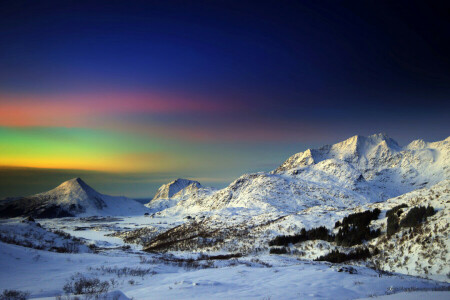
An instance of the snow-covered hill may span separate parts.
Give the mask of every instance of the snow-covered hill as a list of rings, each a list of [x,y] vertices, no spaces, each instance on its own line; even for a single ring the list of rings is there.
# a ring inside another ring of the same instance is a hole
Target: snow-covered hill
[[[148,207],[154,212],[160,211],[174,206],[180,202],[191,197],[197,197],[201,196],[203,197],[212,193],[213,189],[211,188],[202,186],[199,182],[187,179],[182,179],[180,178],[173,181],[163,185],[159,188],[153,199],[145,205]]]
[[[404,147],[399,146],[397,142],[382,133],[366,137],[362,136],[354,136],[342,142],[317,149],[311,149],[295,154],[284,162],[280,167],[269,173],[245,174],[223,189],[212,193],[194,193],[167,211],[167,213],[192,213],[214,209],[237,207],[249,208],[264,212],[275,211],[283,213],[292,213],[310,207],[321,205],[328,205],[338,208],[346,208],[373,202],[384,201],[419,188],[431,186],[450,177],[450,137],[442,141],[430,143],[420,140],[414,141]]]
[[[88,185],[80,178],[74,178],[63,183],[50,191],[6,202],[0,206],[0,216],[4,217],[31,216],[41,218],[48,218],[78,216],[82,217],[89,216],[107,216],[130,215],[142,215],[148,210],[145,206],[134,200],[124,197],[117,197],[100,194]]]

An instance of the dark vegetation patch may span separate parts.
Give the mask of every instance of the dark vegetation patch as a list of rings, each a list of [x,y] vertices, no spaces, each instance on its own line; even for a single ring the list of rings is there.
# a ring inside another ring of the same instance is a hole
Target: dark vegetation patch
[[[408,206],[403,205],[399,205],[388,211],[387,211],[386,215],[388,216],[387,221],[387,236],[389,237],[396,233],[402,227],[415,227],[419,225],[423,222],[430,216],[435,215],[435,210],[432,206],[424,207],[425,206],[414,207],[410,209],[406,216],[400,221],[400,215],[404,212],[400,209]]]
[[[340,267],[340,268],[336,270],[339,272],[343,272],[351,274],[356,274],[358,273],[356,269],[352,267],[348,266],[343,266],[345,267]]]
[[[402,208],[406,208],[409,207],[405,204],[401,204],[399,205],[394,207],[386,211],[386,217],[393,216],[391,215],[396,215],[397,217],[401,217],[400,216],[403,212]]]
[[[17,199],[0,205],[0,218],[10,218],[22,216],[30,216],[36,218],[52,218],[73,217],[72,211],[81,212],[82,208],[80,207],[76,207],[71,211],[66,210],[54,204],[49,204],[57,199],[49,196],[47,197],[26,197]]]
[[[356,245],[362,244],[363,241],[368,241],[379,236],[381,233],[380,229],[375,230],[371,230],[369,226],[365,226],[361,227],[357,226],[348,226],[346,225],[340,228],[338,232],[335,236],[335,241],[337,245],[350,247]]]
[[[369,249],[365,247],[361,248],[357,248],[353,251],[347,254],[348,253],[339,252],[339,250],[333,250],[329,253],[323,256],[321,256],[315,259],[315,261],[327,261],[333,263],[341,263],[352,260],[363,260],[369,258],[373,255],[377,255],[375,254],[379,252],[375,249],[375,253],[371,254]]]
[[[381,211],[377,208],[372,211],[368,210],[363,212],[351,214],[346,217],[345,216],[341,222],[337,221],[334,228],[341,227],[335,237],[335,241],[337,245],[344,246],[352,246],[360,244],[364,241],[368,241],[379,236],[381,232],[380,229],[376,230],[371,230],[369,226],[372,220],[377,220]]]
[[[286,236],[286,235],[276,237],[269,242],[269,246],[287,246],[292,243],[293,244],[310,240],[323,240],[329,242],[334,242],[338,245],[343,246],[352,246],[360,244],[365,240],[367,241],[379,236],[381,232],[380,230],[371,230],[369,226],[370,222],[377,219],[380,213],[380,209],[375,209],[372,211],[368,210],[363,212],[348,215],[341,221],[336,222],[335,227],[341,227],[336,235],[329,233],[329,231],[326,227],[322,226],[308,230],[302,229],[299,234]]]
[[[110,267],[102,266],[99,268],[94,269],[101,272],[102,272],[103,276],[105,274],[114,274],[118,277],[125,276],[130,276],[143,277],[147,275],[154,275],[157,273],[156,272],[149,268],[129,267],[122,267],[120,268],[116,266],[114,267]]]
[[[217,226],[211,227],[205,219],[201,221],[194,221],[177,226],[162,233],[157,235],[148,242],[144,244],[144,251],[156,253],[161,252],[165,252],[170,250],[175,251],[188,251],[194,249],[210,248],[212,247],[219,248],[226,244],[226,239],[241,240],[249,240],[251,228],[246,225],[248,224],[240,224],[232,226]]]
[[[270,254],[284,254],[288,253],[287,249],[284,247],[280,248],[276,247],[277,248],[271,248],[270,250]]]
[[[387,236],[389,237],[396,233],[398,231],[399,227],[399,218],[403,212],[402,208],[406,208],[409,207],[405,204],[401,204],[392,208],[386,212],[387,222]]]
[[[242,254],[240,253],[229,253],[231,254],[219,255],[211,255],[211,256],[204,254],[198,255],[200,256],[196,259],[199,260],[226,260],[234,258],[238,258],[242,257]]]
[[[330,234],[327,228],[323,226],[319,226],[321,227],[314,228],[307,230],[303,228],[299,234],[286,236],[287,235],[278,236],[269,242],[269,246],[287,246],[292,243],[293,244],[310,240],[323,240],[331,242],[334,241],[334,235]]]
[[[344,217],[342,221],[337,221],[335,224],[335,228],[339,227],[340,226],[356,226],[361,227],[368,226],[372,220],[374,220],[378,219],[378,217],[381,211],[377,208],[376,207],[373,211],[367,210],[367,211],[351,214],[345,217]]]
[[[399,230],[399,217],[396,215],[398,214],[392,214],[388,216],[387,221],[387,236],[390,237],[394,234]]]
[[[29,298],[30,294],[29,292],[28,292],[16,290],[9,289],[11,290],[5,289],[0,295],[0,300],[25,300]]]
[[[184,268],[184,269],[189,270],[211,268],[215,267],[213,260],[202,260],[191,258],[184,258],[176,257],[172,254],[161,254],[158,256],[147,257],[145,256],[140,256],[140,264],[149,264],[153,265],[161,263],[166,265]]]
[[[418,207],[414,207],[408,211],[407,215],[400,221],[400,226],[403,227],[414,227],[425,221],[430,216],[434,215],[435,211],[433,207],[431,206],[426,207],[424,206],[420,206]]]
[[[82,295],[99,296],[108,292],[110,285],[108,281],[102,281],[97,278],[91,278],[87,277],[80,273],[76,273],[76,274],[72,276],[68,282],[64,285],[63,290],[65,293],[69,294]]]
[[[127,231],[110,233],[111,234],[107,234],[107,236],[112,236],[121,238],[125,243],[132,243],[139,244],[143,245],[149,243],[154,237],[158,235],[157,229],[153,227],[142,227],[144,228],[140,228]]]

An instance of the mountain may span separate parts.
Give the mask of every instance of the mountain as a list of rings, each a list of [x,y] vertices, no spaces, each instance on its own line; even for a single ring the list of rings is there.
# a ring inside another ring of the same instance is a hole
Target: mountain
[[[154,197],[150,202],[145,205],[154,211],[160,211],[174,206],[178,204],[179,202],[191,197],[196,197],[199,195],[205,196],[210,194],[214,190],[207,187],[202,186],[199,182],[187,179],[178,178],[178,179],[163,185],[159,188]]]
[[[101,194],[96,191],[79,178],[74,178],[63,183],[50,191],[34,195],[13,200],[0,205],[0,217],[32,216],[39,218],[51,218],[81,216],[108,215],[108,216],[121,215],[141,215],[147,210],[143,205],[134,200],[124,197],[115,197]]]
[[[163,185],[159,188],[153,199],[167,199],[171,198],[180,191],[191,185],[193,185],[193,187],[198,188],[202,186],[199,182],[186,179],[182,179],[180,178],[173,181]]]
[[[292,213],[310,207],[321,205],[327,205],[339,208],[353,207],[367,203],[383,201],[420,188],[429,187],[443,180],[450,178],[450,137],[442,141],[430,143],[420,140],[414,141],[402,148],[396,141],[384,134],[376,134],[367,137],[357,135],[339,143],[322,147],[318,149],[310,149],[293,155],[272,172],[265,172],[243,175],[222,190],[208,193],[193,193],[187,198],[177,202],[167,213],[192,213],[214,209],[231,208],[248,208],[258,212],[269,212]]]

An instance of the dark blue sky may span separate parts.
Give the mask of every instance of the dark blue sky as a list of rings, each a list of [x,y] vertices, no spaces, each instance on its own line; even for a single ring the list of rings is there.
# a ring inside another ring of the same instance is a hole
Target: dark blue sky
[[[240,157],[222,177],[231,178],[247,171],[276,165],[289,155],[309,147],[338,141],[353,135],[385,132],[403,144],[417,138],[432,140],[445,139],[450,133],[450,22],[448,1],[1,1],[0,6],[0,84],[1,126],[6,128],[25,127],[78,127],[133,135],[138,139],[148,139],[175,155],[181,153],[198,166],[203,163],[196,153],[210,153],[202,173],[192,168],[183,169],[183,175],[198,177],[217,172],[218,166],[212,163],[224,157]],[[92,114],[81,106],[90,104],[94,107]],[[121,94],[110,104],[110,94]],[[241,163],[253,156],[255,163]],[[261,148],[270,150],[258,156]],[[34,167],[24,163],[17,167]],[[155,101],[156,94],[163,100]],[[81,115],[76,120],[75,111]],[[171,174],[178,174],[174,167]]]

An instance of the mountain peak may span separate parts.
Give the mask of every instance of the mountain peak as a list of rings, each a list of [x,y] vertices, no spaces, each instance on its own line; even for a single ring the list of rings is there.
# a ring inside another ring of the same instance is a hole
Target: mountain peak
[[[317,149],[311,149],[295,154],[289,158],[279,167],[272,172],[276,173],[283,172],[289,169],[315,164],[321,161],[328,159],[333,158],[350,162],[356,162],[376,153],[383,155],[393,152],[401,151],[401,148],[397,142],[384,133],[369,135],[370,136],[355,135],[341,142],[331,145],[327,145]]]
[[[168,199],[172,197],[180,191],[189,186],[193,185],[198,188],[202,187],[202,185],[197,181],[187,179],[179,178],[177,179],[172,181],[168,183],[161,186],[158,190],[153,199]]]
[[[99,193],[96,191],[81,179],[82,178],[76,177],[78,178],[73,178],[64,182],[55,188],[53,191],[58,191],[64,193],[79,193],[83,192],[87,194],[88,195],[96,195]]]
[[[395,140],[391,138],[385,133],[380,133],[371,135],[368,136],[356,135],[349,138],[341,142],[335,144],[331,146],[324,147],[322,149],[329,148],[335,151],[342,151],[351,152],[356,154],[361,155],[365,153],[376,146],[381,145],[390,149],[391,150],[397,151],[401,148]]]

